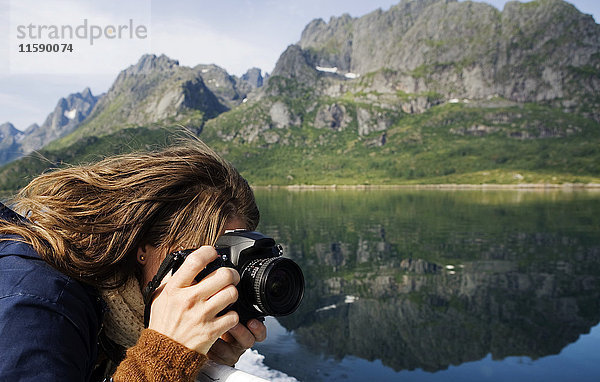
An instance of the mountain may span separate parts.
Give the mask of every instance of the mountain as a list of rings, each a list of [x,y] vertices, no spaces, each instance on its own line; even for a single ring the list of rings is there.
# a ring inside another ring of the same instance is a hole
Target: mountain
[[[5,163],[10,161],[22,155],[22,148],[20,143],[22,140],[25,134],[19,130],[15,128],[12,124],[8,122],[0,125],[0,163]]]
[[[544,183],[597,181],[599,152],[597,146],[600,130],[600,26],[573,6],[561,0],[543,0],[527,3],[509,2],[502,11],[483,3],[434,0],[417,1],[405,0],[385,11],[378,10],[358,18],[345,15],[310,22],[303,31],[299,42],[291,45],[282,53],[269,79],[250,102],[207,123],[202,136],[225,152],[254,180],[263,184],[400,183]],[[265,148],[273,161],[265,159]]]
[[[71,94],[65,98],[61,98],[58,102],[53,112],[48,115],[44,123],[40,126],[37,124],[32,124],[23,132],[17,130],[9,123],[3,125],[3,131],[0,146],[0,164],[3,164],[41,148],[54,140],[62,137],[74,131],[91,112],[96,103],[101,96],[97,97],[92,94],[88,87],[81,92]]]
[[[162,136],[158,144],[164,144],[164,136],[154,130],[185,126],[232,161],[253,184],[404,184],[427,183],[600,183],[600,25],[563,0],[540,0],[527,3],[509,2],[502,11],[483,3],[442,0],[404,0],[386,11],[377,10],[357,19],[347,15],[309,22],[297,43],[289,46],[281,55],[269,78],[254,68],[239,78],[214,65],[183,66],[166,56],[144,55],[139,62],[121,72],[109,91],[99,100],[86,120],[70,134],[47,145],[42,152],[48,160],[45,164],[15,163],[0,169],[0,188],[13,188],[23,184],[37,172],[64,162],[76,162],[153,143],[150,137]]]
[[[119,130],[135,128],[142,126],[153,129],[169,127],[175,125],[183,126],[200,133],[206,121],[241,104],[248,94],[255,88],[250,82],[228,74],[224,69],[214,65],[198,65],[193,68],[179,65],[179,62],[164,55],[143,55],[137,63],[122,71],[104,97],[99,101],[86,122],[71,135],[48,146],[54,150],[66,147],[88,136],[107,136]]]
[[[408,93],[435,92],[443,95],[445,99],[457,98],[480,99],[496,96],[518,102],[533,102],[548,101],[554,105],[576,111],[585,111],[600,122],[600,104],[597,97],[588,100],[589,93],[597,95],[600,88],[600,27],[591,16],[582,14],[573,6],[561,0],[541,0],[528,3],[508,2],[502,12],[484,3],[429,0],[404,1],[385,12],[379,10],[355,19],[347,15],[332,19],[327,23],[320,19],[312,21],[304,30],[298,44],[312,66],[336,67],[339,73],[356,73],[363,75],[384,69],[393,71],[392,80],[382,81],[372,85],[380,91],[402,91]]]
[[[221,103],[225,105],[230,109],[240,105],[249,94],[249,93],[263,85],[263,79],[260,68],[252,68],[239,78],[230,74],[224,69],[216,65],[201,65],[193,67],[203,80],[207,86],[217,97]]]
[[[443,99],[485,99],[489,97],[498,97],[517,102],[543,102],[572,111],[579,111],[600,122],[600,102],[597,95],[600,90],[600,27],[590,15],[581,14],[575,7],[561,0],[542,0],[529,3],[508,2],[502,12],[485,3],[430,0],[404,1],[386,11],[378,10],[359,18],[353,18],[346,14],[340,17],[332,17],[328,23],[320,19],[313,21],[306,26],[298,43],[289,47],[279,60],[273,74],[312,83],[321,72],[334,73],[337,78],[363,76],[362,90],[384,93],[400,92],[410,94],[435,93]],[[339,96],[352,87],[343,81],[336,85],[339,89],[328,88],[326,94]]]
[[[201,128],[204,119],[213,118],[228,109],[209,89],[195,69],[180,66],[178,62],[165,56],[144,55],[137,63],[122,71],[104,97],[99,101],[86,122],[72,134],[59,142],[55,142],[52,147],[65,147],[86,136],[104,136],[127,127],[149,126],[159,123],[169,124],[176,123],[187,125],[191,128]]]
[[[267,74],[263,77],[261,69],[255,67],[248,70],[245,74],[241,76],[241,80],[246,82],[250,85],[252,89],[256,89],[262,87],[265,81],[268,79],[269,75]]]
[[[71,94],[66,98],[61,98],[58,102],[53,112],[49,114],[44,123],[40,127],[36,124],[32,125],[26,130],[22,142],[23,152],[28,153],[43,147],[47,144],[72,132],[85,120],[101,97],[97,97],[93,96],[90,89],[86,88],[80,93]]]
[[[181,130],[180,125],[198,133],[202,130],[205,121],[241,104],[249,93],[261,85],[261,69],[250,69],[245,79],[230,75],[223,69],[215,65],[199,65],[193,68],[180,66],[178,61],[165,56],[143,55],[137,63],[120,72],[108,92],[101,97],[88,100],[89,90],[60,100],[55,110],[42,126],[32,125],[25,133],[26,138],[19,138],[30,147],[40,148],[42,139],[46,139],[44,149],[40,150],[38,157],[28,157],[4,167],[2,185],[6,189],[13,189],[27,182],[32,176],[50,167],[58,166],[65,162],[81,161],[83,155],[88,159],[140,148],[157,143],[162,144],[169,140],[167,131]],[[13,159],[21,154],[11,156],[8,160]],[[251,76],[257,70],[259,75]],[[48,138],[54,139],[48,144]]]

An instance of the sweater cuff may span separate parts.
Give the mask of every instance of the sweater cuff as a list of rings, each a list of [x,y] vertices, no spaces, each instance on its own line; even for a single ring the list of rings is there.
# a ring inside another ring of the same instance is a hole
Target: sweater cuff
[[[136,345],[129,349],[126,357],[116,370],[114,381],[122,381],[137,380],[141,381],[193,381],[202,366],[206,362],[207,357],[190,349],[166,336],[151,329],[144,329]]]

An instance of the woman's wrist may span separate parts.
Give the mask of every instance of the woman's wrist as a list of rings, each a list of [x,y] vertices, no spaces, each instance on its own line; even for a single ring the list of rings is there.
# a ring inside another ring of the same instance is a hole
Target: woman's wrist
[[[126,357],[119,366],[113,378],[117,382],[135,381],[139,380],[192,381],[206,361],[207,357],[152,329],[144,329],[136,345],[129,349]]]

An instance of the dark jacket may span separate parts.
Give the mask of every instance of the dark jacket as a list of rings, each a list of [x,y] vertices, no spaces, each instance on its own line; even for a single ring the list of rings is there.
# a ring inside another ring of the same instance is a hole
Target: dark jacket
[[[63,274],[43,261],[30,245],[19,242],[17,237],[5,237],[11,240],[0,240],[0,381],[89,381],[97,359],[98,349],[97,340],[102,314],[102,303],[94,290]],[[0,204],[0,219],[7,220],[24,219]]]

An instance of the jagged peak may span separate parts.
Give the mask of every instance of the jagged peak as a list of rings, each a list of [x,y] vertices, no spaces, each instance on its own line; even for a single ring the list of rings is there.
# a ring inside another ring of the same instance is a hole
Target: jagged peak
[[[26,129],[24,133],[26,134],[24,135],[28,135],[39,129],[41,127],[36,123],[34,123],[32,124],[26,128]]]
[[[88,87],[87,87],[80,93],[83,98],[94,98],[93,94],[92,93],[90,88]]]
[[[351,21],[355,19],[348,13],[344,13],[340,16],[331,16],[329,21],[330,25],[332,23],[346,23]]]
[[[331,16],[328,23],[321,18],[316,18],[309,22],[303,30],[301,40],[305,37],[311,34],[312,31],[319,30],[325,27],[330,26],[346,24],[352,22],[357,19],[349,14],[345,13],[340,16]],[[437,3],[454,3],[459,1],[457,0],[403,0],[389,9],[391,10],[397,9],[404,12],[419,13],[426,8]],[[380,8],[370,13],[376,13],[385,12]]]
[[[62,97],[61,97],[58,102],[56,107],[57,109],[59,108],[64,109],[68,107],[69,105],[69,103],[66,98]],[[75,95],[73,94],[72,94],[67,97],[70,98],[71,98]]]
[[[263,76],[263,70],[257,67],[253,67],[251,68],[250,68],[240,77],[245,80],[249,78],[262,78]]]
[[[316,18],[309,22],[304,29],[305,30],[311,28],[318,27],[326,24],[326,22],[321,18]]]
[[[159,57],[153,54],[144,54],[139,60],[136,64],[129,67],[126,71],[130,74],[147,74],[153,71],[158,70],[160,71],[172,69],[173,68],[179,66],[179,61],[171,59],[162,53]]]
[[[512,0],[514,1],[509,1],[504,5],[503,12],[511,13],[520,11],[523,9],[545,9],[557,11],[565,11],[570,12],[579,16],[592,16],[583,13],[579,10],[572,4],[567,1],[563,0],[538,0],[534,2],[528,3]]]
[[[294,72],[301,67],[308,65],[304,52],[300,46],[296,44],[293,44],[288,46],[284,52],[281,55],[272,73],[273,77],[274,76],[285,74],[290,74],[287,72]]]
[[[422,9],[426,8],[432,5],[438,3],[454,3],[459,1],[457,0],[402,0],[396,5],[390,8],[401,8]]]
[[[88,102],[93,103],[97,100],[97,97],[94,97],[89,87],[86,87],[85,89],[80,92],[69,94],[66,98],[66,99],[69,104],[73,102],[76,99],[81,99]]]
[[[21,130],[16,129],[14,125],[10,122],[6,122],[6,123],[0,125],[0,134],[13,136],[15,135],[22,134]]]
[[[252,67],[246,71],[246,73],[241,76],[241,80],[245,81],[251,84],[253,88],[255,88],[262,87],[264,82],[264,78],[262,74],[262,70],[261,69],[256,67]]]
[[[223,68],[215,64],[199,64],[195,66],[194,65],[193,70],[197,71],[201,71],[201,73],[205,73],[214,71],[217,72],[224,73],[228,75],[230,75],[229,74],[226,69]]]
[[[353,18],[347,13],[345,13],[339,17],[333,16],[330,18],[329,22],[325,22],[322,18],[315,19],[308,23],[305,27],[301,34],[299,45],[303,47],[308,43],[318,38],[317,36],[321,35],[325,30],[339,28],[343,26],[353,22],[354,18]]]
[[[357,21],[369,19],[373,17],[380,17],[384,15],[393,19],[407,15],[415,19],[423,13],[428,8],[436,4],[441,4],[455,3],[459,0],[403,0],[386,11],[382,11],[381,8],[363,16],[354,18],[346,12],[340,16],[332,16],[327,23],[321,18],[315,19],[307,24],[302,33],[298,45],[304,49],[315,46],[324,45],[331,45],[332,41],[337,39],[337,43],[341,42],[345,39],[350,40],[352,35],[353,26]]]
[[[262,70],[260,68],[256,67],[253,67],[249,68],[246,72],[246,74],[260,72],[258,73],[262,73]]]

